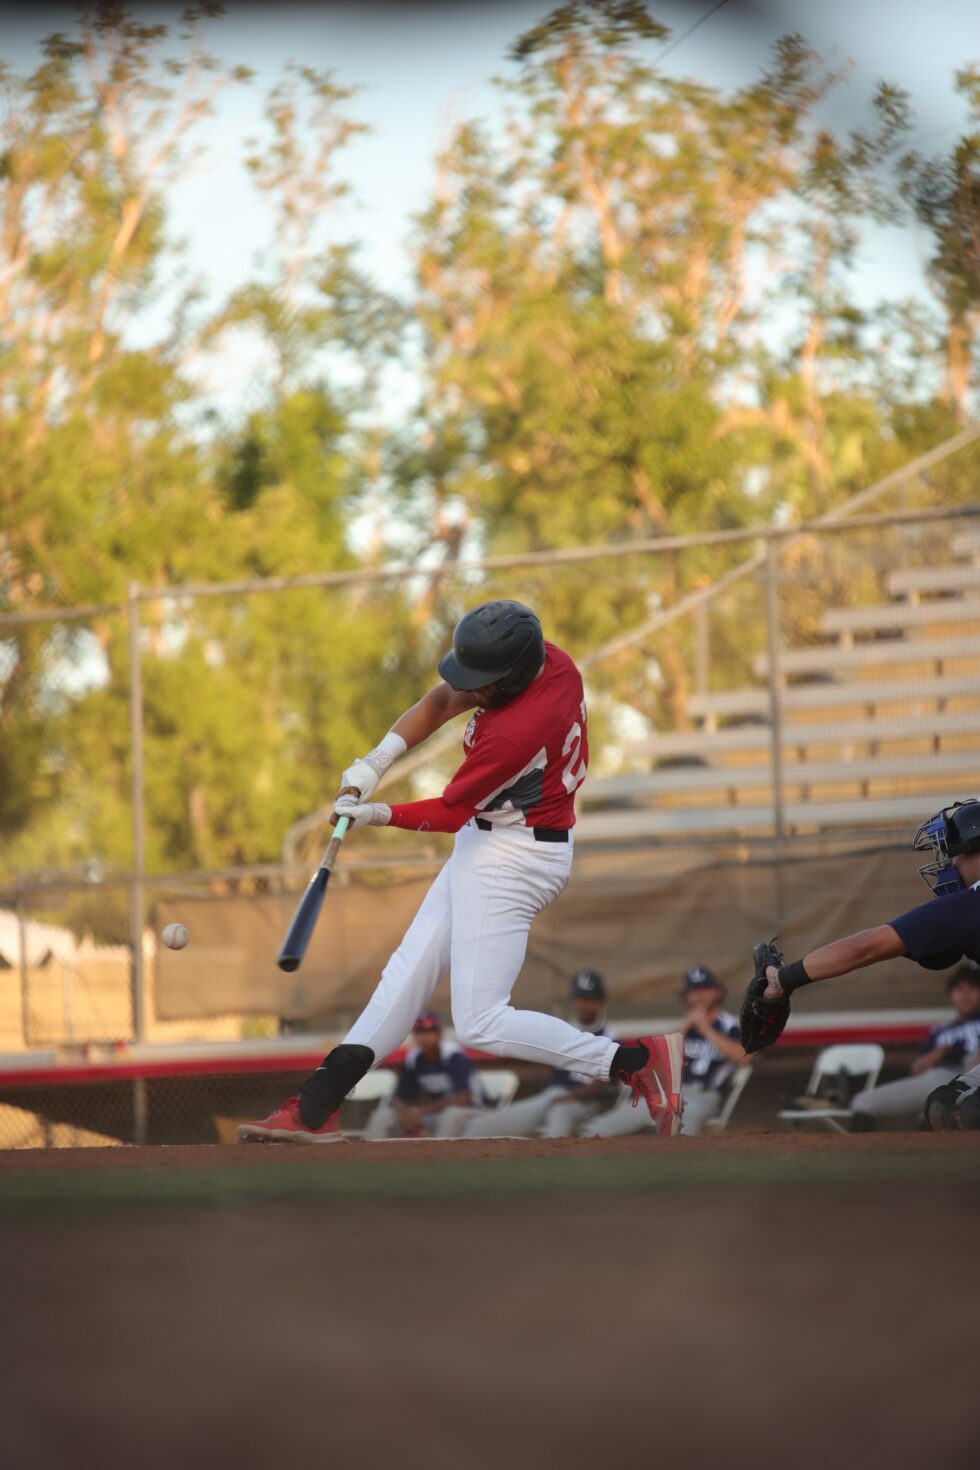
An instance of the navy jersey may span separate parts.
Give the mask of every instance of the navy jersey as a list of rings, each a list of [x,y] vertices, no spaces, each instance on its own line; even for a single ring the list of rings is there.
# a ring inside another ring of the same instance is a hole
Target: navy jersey
[[[971,889],[938,897],[890,921],[890,925],[904,942],[908,957],[926,968],[939,970],[950,968],[964,958],[980,963],[980,884],[975,884]]]
[[[681,1085],[696,1082],[705,1087],[722,1090],[734,1070],[734,1064],[724,1057],[710,1039],[704,1036],[693,1025],[684,1032],[684,1064]],[[737,1018],[721,1009],[712,1020],[712,1029],[721,1035],[736,1041],[740,1041],[740,1027]]]
[[[588,1085],[596,1080],[593,1076],[560,1068],[553,1068],[548,1079],[547,1086],[571,1090]],[[607,1036],[610,1041],[617,1040],[607,1032],[604,1025],[590,1030],[589,1034],[597,1036]]]
[[[409,1051],[401,1068],[395,1096],[406,1103],[438,1100],[459,1092],[468,1092],[473,1105],[478,1106],[481,1101],[478,1076],[472,1062],[452,1041],[441,1040],[438,1055],[430,1060],[417,1046]]]
[[[940,1047],[949,1048],[939,1065],[957,1068],[980,1050],[980,1011],[965,1020],[958,1018],[950,1022],[932,1028],[919,1049],[921,1055]]]

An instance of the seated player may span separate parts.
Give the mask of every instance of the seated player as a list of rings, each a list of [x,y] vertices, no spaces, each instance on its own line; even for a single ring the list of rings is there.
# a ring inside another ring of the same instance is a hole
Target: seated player
[[[364,1137],[369,1140],[379,1140],[396,1136],[409,1138],[422,1136],[453,1137],[467,1119],[474,1115],[482,1102],[475,1066],[456,1043],[443,1039],[441,1019],[434,1011],[426,1011],[420,1015],[413,1026],[411,1047],[401,1067],[393,1102],[380,1104],[370,1116]]]
[[[727,1087],[735,1068],[746,1060],[739,1038],[739,1024],[736,1017],[723,1009],[724,987],[708,966],[696,965],[687,972],[682,983],[682,999],[688,1011],[687,1021],[682,1024],[684,1052],[681,1133],[690,1136],[699,1135],[709,1120],[720,1112]],[[650,1120],[648,1116],[633,1106],[630,1094],[625,1092],[614,1108],[585,1125],[580,1131],[583,1137],[612,1137],[647,1131]]]
[[[740,1016],[741,1040],[746,1052],[753,1053],[772,1045],[781,1033],[789,1015],[791,994],[801,986],[843,975],[881,961],[904,956],[928,969],[946,970],[966,958],[980,964],[980,801],[973,799],[944,808],[920,826],[913,837],[914,851],[932,850],[935,859],[918,870],[935,897],[888,922],[822,946],[788,965],[773,944],[759,943],[754,948],[755,975],[745,995]],[[925,1120],[931,1128],[980,1128],[980,1064],[935,1088],[925,1102]]]
[[[932,1028],[912,1064],[909,1076],[862,1091],[849,1103],[856,1115],[853,1126],[856,1131],[867,1131],[882,1123],[897,1127],[915,1125],[921,1117],[925,1103],[934,1090],[956,1078],[959,1073],[980,1061],[980,969],[968,963],[949,976],[947,987],[957,1018]]]
[[[597,1079],[563,1068],[553,1068],[543,1090],[529,1097],[489,1110],[465,1123],[460,1136],[467,1138],[544,1136],[557,1138],[572,1136],[582,1124],[599,1113],[619,1092],[619,1084]],[[573,977],[569,993],[573,1003],[579,1028],[595,1036],[608,1037],[604,1022],[607,993],[603,977],[594,970],[582,969]],[[644,1107],[643,1116],[650,1118]]]

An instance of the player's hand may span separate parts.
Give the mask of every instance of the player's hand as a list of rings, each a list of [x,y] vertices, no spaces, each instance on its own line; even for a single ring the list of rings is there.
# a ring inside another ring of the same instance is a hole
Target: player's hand
[[[357,791],[362,801],[367,801],[376,789],[383,773],[367,756],[357,760],[341,773],[341,788],[352,788]]]
[[[367,826],[385,826],[391,822],[391,807],[384,803],[363,803],[350,793],[337,798],[330,816],[331,825],[335,825],[342,816],[348,818],[349,829]]]
[[[374,792],[380,780],[391,766],[408,749],[405,740],[390,730],[379,745],[344,770],[341,779],[341,788],[352,788],[358,792],[362,801],[366,801]]]

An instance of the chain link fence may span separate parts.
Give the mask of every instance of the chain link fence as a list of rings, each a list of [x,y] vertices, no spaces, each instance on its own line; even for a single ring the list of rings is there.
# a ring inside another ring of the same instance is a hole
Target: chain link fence
[[[133,1142],[168,1145],[234,1143],[238,1123],[266,1116],[299,1088],[310,1068],[215,1074],[155,1076],[148,1079],[18,1085],[7,1080],[0,1089],[0,1149],[116,1146]],[[726,1126],[731,1133],[795,1127],[778,1119],[780,1109],[795,1105],[807,1089],[814,1062],[813,1048],[785,1049],[759,1058]],[[375,1102],[347,1101],[341,1112],[342,1129],[354,1138],[362,1135]],[[879,1081],[885,1082],[906,1074],[914,1049],[907,1046],[891,1046]],[[543,1069],[517,1063],[520,1080],[518,1099],[538,1091],[547,1080]],[[801,1124],[806,1131],[823,1128],[817,1115]],[[826,1100],[837,1105],[846,1095],[831,1091]],[[646,1127],[645,1114],[637,1111],[636,1127]]]
[[[247,1045],[318,1028],[336,1034],[356,1013],[414,895],[445,857],[450,841],[430,834],[363,833],[338,872],[331,961],[310,959],[301,994],[278,990],[273,955],[299,888],[324,839],[329,776],[419,695],[460,613],[476,601],[502,594],[531,603],[585,670],[590,704],[591,774],[580,798],[578,919],[547,931],[530,966],[531,1003],[548,1005],[580,963],[606,968],[621,991],[612,1013],[617,1026],[668,1010],[679,974],[692,962],[728,963],[731,987],[742,967],[738,922],[814,930],[816,909],[798,909],[792,864],[824,857],[828,867],[809,884],[832,895],[834,864],[857,854],[897,852],[921,816],[974,790],[980,752],[980,514],[962,453],[875,487],[821,525],[756,533],[737,531],[433,568],[194,588],[132,589],[126,606],[0,616],[0,672],[6,716],[34,741],[31,771],[0,763],[5,822],[16,829],[18,787],[35,802],[0,891],[0,1050],[8,1059],[45,1052],[60,1066],[128,1046]],[[0,1146],[149,1139],[206,1142],[279,1100],[303,1075],[261,1071],[17,1086],[7,1070],[0,1092]],[[813,1055],[788,1052],[759,1064],[737,1109],[736,1123],[755,1127],[805,1086]],[[396,799],[436,793],[456,761],[456,729],[398,765],[387,788]],[[942,1009],[940,984],[916,989],[896,973],[869,1003]],[[644,939],[635,952],[616,948],[621,899],[631,884]],[[734,921],[706,874],[752,872]],[[192,948],[175,956],[157,938],[167,919],[190,917]],[[281,863],[268,861],[287,812],[295,814]],[[677,874],[696,895],[687,911],[668,885]],[[191,850],[201,867],[182,873],[174,856]],[[868,905],[900,881],[889,868]],[[888,1068],[908,1063],[898,1048]]]

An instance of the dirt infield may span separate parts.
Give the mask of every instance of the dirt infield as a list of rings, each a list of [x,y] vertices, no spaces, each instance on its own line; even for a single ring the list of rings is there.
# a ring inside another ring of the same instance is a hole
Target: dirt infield
[[[743,1157],[792,1158],[820,1155],[855,1158],[868,1154],[907,1156],[910,1150],[930,1152],[980,1150],[980,1133],[888,1133],[845,1135],[830,1133],[771,1133],[762,1131],[711,1137],[659,1140],[649,1134],[611,1140],[591,1139],[408,1140],[372,1143],[344,1140],[316,1146],[266,1144],[145,1146],[16,1150],[0,1150],[0,1171],[42,1171],[55,1173],[109,1169],[158,1168],[224,1168],[241,1165],[264,1167],[302,1163],[334,1166],[421,1163],[467,1163],[522,1159],[591,1161],[599,1159],[646,1160],[690,1158],[738,1159]]]
[[[980,1134],[845,1137],[763,1135],[705,1140],[503,1143],[64,1150],[1,1157],[0,1220],[0,1291],[5,1308],[5,1367],[0,1382],[4,1462],[23,1470],[54,1466],[261,1470],[318,1465],[369,1470],[616,1466],[704,1470],[725,1466],[961,1470],[975,1464],[980,1441],[974,1281],[980,1194]]]

